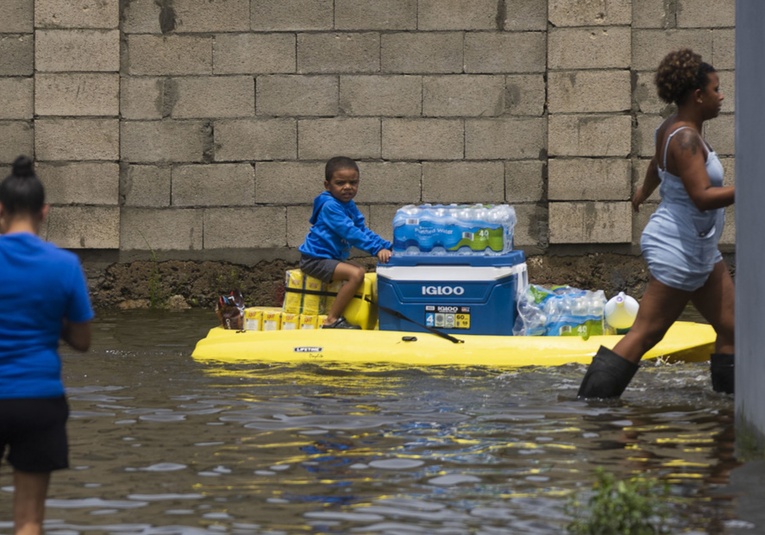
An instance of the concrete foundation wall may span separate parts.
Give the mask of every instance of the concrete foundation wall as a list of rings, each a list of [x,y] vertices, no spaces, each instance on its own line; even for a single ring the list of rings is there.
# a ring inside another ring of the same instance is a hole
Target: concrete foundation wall
[[[402,204],[426,202],[508,202],[520,214],[515,245],[542,254],[554,246],[616,245],[633,253],[651,205],[634,215],[628,200],[653,151],[653,130],[669,111],[655,95],[651,77],[662,56],[676,47],[691,46],[718,69],[726,97],[722,116],[709,125],[707,136],[725,163],[728,181],[734,181],[734,0],[103,0],[3,0],[0,4],[0,173],[21,153],[35,156],[53,206],[46,237],[65,248],[184,252],[190,258],[217,250],[297,247],[308,228],[308,206],[322,188],[322,163],[339,153],[358,159],[363,173],[359,203],[374,230],[390,238],[392,214]],[[722,244],[731,250],[735,236],[732,210]]]

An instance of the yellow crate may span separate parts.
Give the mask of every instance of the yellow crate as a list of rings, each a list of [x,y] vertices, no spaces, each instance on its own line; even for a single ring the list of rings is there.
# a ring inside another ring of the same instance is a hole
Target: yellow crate
[[[304,274],[301,270],[296,269],[286,271],[285,278],[285,296],[282,308],[284,312],[296,314],[304,313],[309,314],[316,314],[320,313],[323,304],[324,296],[320,293],[324,291],[324,283],[318,279]]]
[[[244,330],[251,331],[258,331],[262,330],[263,311],[261,307],[249,307],[245,308],[244,315]]]
[[[281,330],[281,317],[282,311],[280,308],[272,307],[263,307],[263,311],[262,330],[266,331],[273,330]]]
[[[318,320],[319,316],[317,315],[301,314],[299,320],[299,329],[316,329],[319,327]]]

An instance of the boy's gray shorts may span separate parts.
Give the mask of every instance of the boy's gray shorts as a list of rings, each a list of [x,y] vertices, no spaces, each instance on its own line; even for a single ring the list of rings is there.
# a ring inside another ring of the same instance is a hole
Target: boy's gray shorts
[[[302,272],[308,275],[318,279],[326,283],[332,282],[335,270],[337,266],[341,261],[334,259],[312,257],[301,253],[301,257],[299,266]]]

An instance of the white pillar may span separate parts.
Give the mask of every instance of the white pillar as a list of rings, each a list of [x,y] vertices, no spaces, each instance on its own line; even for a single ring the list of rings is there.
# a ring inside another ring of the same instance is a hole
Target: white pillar
[[[736,0],[735,138],[736,222],[736,386],[735,401],[736,423],[736,441],[739,448],[765,450],[765,59],[765,0]]]

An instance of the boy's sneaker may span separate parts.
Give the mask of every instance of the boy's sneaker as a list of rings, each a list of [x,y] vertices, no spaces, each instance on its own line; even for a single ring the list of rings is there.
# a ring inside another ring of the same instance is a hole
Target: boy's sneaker
[[[344,317],[340,317],[334,322],[330,324],[322,325],[322,329],[360,329],[360,327],[352,324],[347,321]]]

